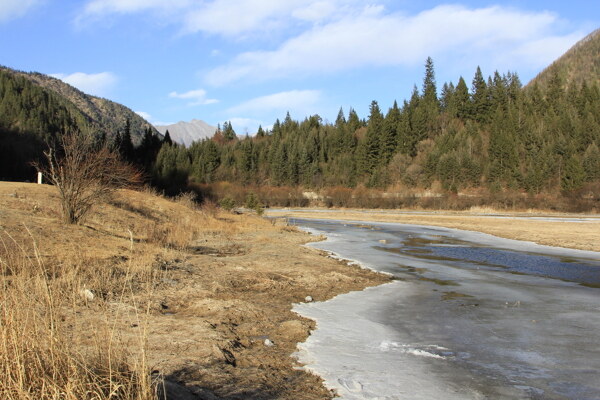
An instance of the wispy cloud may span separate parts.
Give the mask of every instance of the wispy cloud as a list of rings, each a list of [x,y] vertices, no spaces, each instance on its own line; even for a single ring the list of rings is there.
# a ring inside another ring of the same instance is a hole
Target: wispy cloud
[[[179,93],[175,91],[169,93],[169,98],[174,98],[192,100],[188,105],[193,106],[214,104],[220,102],[216,99],[211,99],[207,98],[207,92],[201,88],[196,90],[192,90],[184,93]]]
[[[75,24],[80,25],[104,18],[116,14],[121,15],[152,11],[158,11],[163,13],[168,12],[170,13],[185,9],[191,4],[191,0],[90,0],[81,8],[75,19]]]
[[[37,5],[41,3],[41,0],[2,0],[0,3],[0,23],[4,22],[21,17]]]
[[[412,66],[420,65],[426,57],[445,58],[456,64],[464,60],[486,60],[490,66],[499,69],[514,68],[525,63],[531,68],[541,68],[559,56],[586,33],[581,30],[565,32],[565,23],[555,14],[544,11],[531,11],[503,6],[471,7],[460,5],[440,5],[415,14],[398,11],[398,5],[388,0],[296,0],[276,1],[254,0],[87,0],[77,19],[91,20],[138,13],[149,13],[162,22],[174,25],[180,33],[216,36],[235,43],[252,38],[252,50],[238,53],[226,62],[203,72],[206,84],[213,86],[228,85],[239,82],[258,82],[291,77],[321,76],[338,72],[371,67]]]
[[[166,126],[174,124],[173,122],[169,122],[157,121],[150,113],[142,111],[135,111],[136,115],[137,114],[156,127],[157,126]]]
[[[246,101],[229,109],[228,112],[232,114],[261,113],[273,111],[286,111],[291,109],[308,114],[315,112],[317,105],[321,98],[321,92],[317,90],[292,90],[259,97]]]
[[[80,72],[69,74],[65,74],[61,73],[53,74],[50,75],[61,80],[73,86],[86,93],[97,96],[105,97],[109,95],[118,81],[118,79],[116,75],[110,72],[93,73],[91,74]]]
[[[563,36],[550,34],[559,22],[557,15],[546,12],[532,13],[497,6],[474,9],[456,5],[444,5],[410,16],[399,13],[387,13],[382,6],[367,6],[357,14],[350,13],[342,18],[323,24],[318,24],[300,34],[285,41],[274,51],[253,51],[240,54],[231,61],[208,72],[206,82],[216,86],[229,84],[241,80],[265,80],[299,75],[324,74],[370,66],[396,66],[421,64],[427,56],[454,55],[456,59],[468,55],[477,59],[510,58],[515,62],[528,50],[541,43],[554,45],[544,47],[544,51],[535,53],[536,57],[529,57],[540,66],[546,65],[563,52],[579,38],[583,36],[583,32],[570,33]]]
[[[276,1],[254,0],[212,0],[204,1],[182,0],[89,0],[80,11],[75,20],[78,24],[83,21],[96,20],[113,15],[120,15],[149,12],[154,12],[158,16],[164,17],[165,12],[176,16],[172,21],[179,24],[183,33],[193,33],[200,32],[238,39],[247,35],[272,32],[276,30],[284,30],[299,22],[317,23],[343,13],[350,5],[371,3],[367,0],[296,0]]]
[[[134,112],[143,118],[147,121],[151,121],[152,119],[151,113],[150,115],[149,113],[142,111],[136,111]]]

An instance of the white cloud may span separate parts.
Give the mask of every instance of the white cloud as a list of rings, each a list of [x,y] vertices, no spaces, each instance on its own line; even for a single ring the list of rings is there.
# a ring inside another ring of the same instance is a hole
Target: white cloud
[[[262,80],[307,74],[320,74],[371,66],[418,65],[428,56],[451,54],[457,59],[464,56],[482,60],[502,57],[512,59],[514,65],[519,65],[520,55],[515,49],[537,48],[538,44],[556,42],[573,44],[573,39],[580,37],[579,33],[553,37],[550,33],[559,21],[556,15],[546,12],[526,12],[497,6],[473,9],[455,5],[442,5],[412,16],[396,13],[386,13],[382,6],[367,6],[358,14],[349,13],[338,19],[322,24],[318,24],[281,44],[275,51],[253,51],[240,54],[229,63],[215,68],[206,75],[206,80],[209,84],[218,86],[245,79]],[[544,46],[544,52],[535,52],[543,56],[536,60],[541,67],[560,55],[565,47]]]
[[[0,23],[8,21],[23,16],[35,6],[39,4],[41,0],[0,0]]]
[[[86,93],[97,96],[104,97],[110,94],[111,91],[117,83],[118,79],[112,72],[104,72],[92,74],[89,74],[81,72],[77,72],[68,75],[60,73],[50,75],[61,80],[73,86]]]
[[[143,111],[135,111],[136,115],[137,114],[147,121],[151,121],[152,120],[152,116],[148,113]]]
[[[216,99],[208,99],[206,90],[201,89],[193,90],[183,93],[178,93],[174,91],[168,94],[170,98],[174,98],[191,100],[193,101],[187,104],[191,106],[203,105],[207,105],[216,103],[220,102]]]
[[[317,90],[292,90],[259,97],[249,100],[231,108],[227,111],[231,114],[262,113],[273,111],[283,111],[294,110],[300,113],[310,114],[314,112],[321,97],[321,92]]]
[[[85,19],[102,17],[113,14],[127,14],[151,11],[164,11],[184,9],[191,3],[190,0],[92,0],[87,2],[75,20],[80,22]]]
[[[176,22],[181,25],[183,33],[192,33],[201,32],[229,37],[234,37],[238,40],[242,36],[288,29],[296,23],[305,22],[315,23],[343,13],[352,5],[364,3],[369,5],[369,0],[287,0],[283,1],[265,0],[213,0],[205,1],[183,0],[88,0],[75,19],[76,25],[114,15],[121,15],[139,13],[152,12],[164,20],[165,14],[176,17],[170,22]]]
[[[517,47],[506,56],[509,60],[504,63],[508,64],[512,60],[519,59],[522,63],[535,68],[545,67],[555,60],[571,48],[573,44],[582,39],[586,35],[582,32],[577,32],[563,36],[553,36],[545,37],[527,42]]]
[[[214,1],[205,3],[203,7],[193,10],[185,16],[184,23],[184,31],[189,32],[196,32],[200,31],[215,34],[221,34],[227,36],[234,36],[243,33],[259,29],[264,30],[268,30],[278,23],[278,14],[284,13],[292,5],[299,2],[297,0],[275,1],[253,0],[244,0],[240,1],[232,0],[216,0]]]
[[[298,23],[303,22],[315,23],[344,15],[358,5],[367,5],[372,2],[365,0],[296,0],[276,1],[254,0],[216,0],[205,2],[202,7],[193,9],[184,16],[184,32],[190,33],[195,32],[201,32],[239,38],[240,36],[262,32],[271,32],[282,29],[288,29]]]

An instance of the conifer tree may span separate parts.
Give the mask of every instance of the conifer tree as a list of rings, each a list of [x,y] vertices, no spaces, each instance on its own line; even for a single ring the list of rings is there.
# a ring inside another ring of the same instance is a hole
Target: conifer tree
[[[396,100],[393,105],[389,110],[383,123],[380,148],[381,158],[380,165],[387,165],[392,158],[397,149],[398,143],[398,131],[401,115]]]
[[[439,103],[437,95],[437,88],[433,60],[429,56],[426,61],[425,68],[425,74],[423,82],[423,103],[431,108],[431,112],[435,112],[439,111]]]
[[[349,132],[353,135],[362,125],[362,124],[358,115],[356,111],[352,108],[350,108],[348,116],[348,120],[347,124]]]
[[[222,132],[224,140],[227,142],[229,142],[234,140],[238,137],[237,136],[234,130],[230,121],[228,121],[223,123],[223,128]]]
[[[463,77],[460,77],[455,91],[454,100],[457,110],[457,117],[463,120],[465,120],[470,117],[471,113],[470,96],[469,90]]]
[[[163,141],[163,143],[170,145],[174,144],[171,138],[170,134],[168,130],[166,130]]]
[[[134,160],[135,156],[134,148],[131,135],[131,129],[130,120],[126,119],[125,125],[121,136],[121,140],[119,144],[119,151],[123,159],[130,162]]]
[[[581,162],[580,158],[574,155],[567,159],[563,176],[561,182],[561,188],[565,191],[570,191],[578,189],[582,186],[585,180],[586,175],[585,170]]]
[[[471,104],[472,106],[471,114],[472,118],[479,122],[484,122],[488,121],[489,113],[488,88],[482,74],[480,67],[478,65],[475,75],[473,79]]]
[[[383,130],[383,116],[378,105],[377,101],[372,101],[370,108],[370,114],[367,129],[366,140],[365,144],[366,148],[366,154],[365,164],[366,172],[373,172],[380,162],[382,134]]]

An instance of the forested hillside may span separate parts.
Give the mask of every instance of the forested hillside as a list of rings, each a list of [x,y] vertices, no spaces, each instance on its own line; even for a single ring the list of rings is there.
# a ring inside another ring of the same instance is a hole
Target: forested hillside
[[[288,114],[267,130],[260,128],[254,136],[240,139],[227,121],[212,138],[195,142],[188,148],[173,143],[168,135],[163,140],[150,125],[138,133],[141,118],[131,119],[132,110],[107,100],[90,97],[52,78],[0,68],[0,179],[26,180],[34,178],[29,162],[38,159],[46,145],[61,133],[76,130],[110,140],[126,160],[143,168],[154,184],[170,194],[191,188],[214,201],[228,197],[240,204],[248,194],[257,195],[261,203],[277,205],[302,205],[311,197],[327,205],[373,207],[425,206],[462,208],[474,205],[490,205],[592,210],[600,208],[600,92],[598,72],[600,35],[596,30],[524,88],[516,72],[496,73],[486,78],[478,67],[472,78],[462,78],[437,86],[432,58],[426,59],[424,81],[409,94],[398,93],[407,100],[383,110],[377,101],[371,101],[369,116],[361,117],[353,110],[340,110],[335,122],[327,122],[317,114],[296,122]]]
[[[34,72],[30,73],[19,71],[4,67],[0,67],[0,71],[15,77],[25,78],[35,85],[45,89],[63,99],[69,102],[76,107],[78,111],[86,116],[91,126],[96,132],[107,135],[109,137],[115,135],[118,130],[123,128],[125,121],[129,120],[131,136],[134,144],[139,145],[147,129],[150,128],[154,134],[159,134],[157,130],[140,116],[124,105],[99,97],[89,95],[62,81],[53,77],[43,74]]]
[[[579,42],[542,72],[533,80],[527,85],[532,86],[536,83],[542,86],[547,86],[549,82],[555,74],[559,75],[568,88],[572,85],[580,86],[585,82],[587,85],[600,84],[600,29],[597,29]]]
[[[498,193],[506,190],[531,196],[542,193],[556,195],[572,193],[583,188],[597,197],[600,178],[600,93],[599,85],[573,84],[567,88],[559,73],[554,74],[546,86],[523,89],[517,74],[509,73],[484,77],[478,68],[469,85],[461,76],[456,83],[444,83],[438,94],[433,61],[428,58],[421,88],[416,87],[408,100],[383,111],[376,100],[371,103],[369,116],[363,121],[352,109],[346,115],[341,109],[335,123],[324,122],[317,114],[297,122],[288,116],[282,121],[277,120],[270,131],[259,130],[256,136],[238,140],[235,135],[225,135],[221,131],[212,139],[195,143],[188,149],[181,147],[163,147],[157,158],[157,174],[175,176],[183,183],[189,175],[190,181],[205,184],[223,181],[243,185],[300,187],[314,190],[363,187],[401,194],[417,188],[423,190],[434,188],[438,192]]]
[[[133,150],[127,150],[135,144],[142,145],[145,136],[157,137],[152,142],[160,142],[158,131],[131,110],[126,107],[108,100],[89,96],[54,78],[36,73],[24,73],[0,66],[0,179],[9,180],[33,180],[35,175],[30,163],[39,159],[46,148],[62,133],[77,131],[113,141],[132,159]]]

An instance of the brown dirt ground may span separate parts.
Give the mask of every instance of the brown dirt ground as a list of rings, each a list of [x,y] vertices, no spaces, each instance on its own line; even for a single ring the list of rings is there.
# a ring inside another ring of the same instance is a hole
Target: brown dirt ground
[[[296,350],[296,343],[306,340],[315,322],[300,317],[291,311],[292,304],[303,301],[309,294],[318,302],[346,292],[386,282],[388,277],[355,267],[329,257],[324,253],[301,245],[318,239],[292,228],[249,215],[215,214],[193,210],[181,202],[173,202],[146,192],[120,191],[112,202],[99,205],[83,225],[69,226],[60,223],[58,198],[54,188],[44,185],[0,182],[0,233],[11,237],[27,249],[35,241],[42,261],[59,276],[74,273],[65,290],[61,316],[73,344],[84,351],[95,342],[115,338],[129,352],[134,353],[143,346],[154,374],[165,377],[168,399],[324,399],[333,397],[319,378],[302,370],[290,355]],[[87,287],[97,296],[88,302],[75,294]],[[192,228],[196,231],[192,241],[186,236]],[[263,344],[266,337],[273,342],[274,347]]]
[[[423,225],[439,226],[486,233],[505,238],[534,242],[545,245],[586,250],[600,251],[600,215],[589,216],[593,221],[582,223],[566,221],[570,218],[578,218],[583,216],[575,214],[550,214],[542,212],[514,213],[501,213],[505,218],[498,218],[480,215],[472,212],[445,212],[400,214],[393,211],[365,210],[336,210],[329,212],[325,209],[314,212],[307,210],[296,212],[289,210],[276,210],[267,212],[271,216],[364,221],[381,222],[393,222]],[[535,219],[522,219],[528,217],[551,217],[555,219],[565,219],[561,221],[547,221]]]

